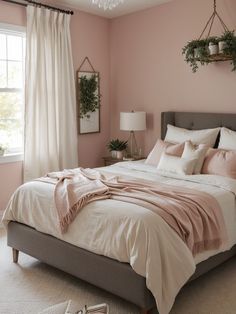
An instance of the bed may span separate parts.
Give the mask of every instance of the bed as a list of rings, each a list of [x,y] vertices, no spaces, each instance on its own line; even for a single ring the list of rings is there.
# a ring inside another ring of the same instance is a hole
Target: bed
[[[112,258],[97,254],[63,241],[56,237],[43,232],[21,222],[15,221],[11,221],[8,225],[8,244],[13,250],[13,260],[17,263],[19,251],[23,252],[38,259],[39,260],[106,290],[139,306],[142,313],[148,313],[148,311],[156,307],[155,299],[146,284],[146,278],[140,275],[127,263],[118,261]],[[164,139],[168,123],[176,126],[194,130],[219,127],[223,126],[236,131],[236,114],[197,113],[175,112],[163,112],[161,118],[161,137]],[[196,270],[189,280],[193,280],[232,257],[236,254],[236,244],[231,249],[212,256],[197,264]]]

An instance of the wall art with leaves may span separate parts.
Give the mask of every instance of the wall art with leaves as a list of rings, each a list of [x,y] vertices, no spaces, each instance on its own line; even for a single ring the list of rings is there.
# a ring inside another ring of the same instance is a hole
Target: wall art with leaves
[[[95,133],[100,132],[100,100],[101,96],[100,91],[100,87],[99,72],[93,72],[77,71],[77,84],[78,104],[79,126],[79,134]]]

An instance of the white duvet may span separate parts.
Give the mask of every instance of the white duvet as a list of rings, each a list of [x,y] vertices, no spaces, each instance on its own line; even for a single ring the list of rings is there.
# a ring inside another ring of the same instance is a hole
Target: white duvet
[[[188,248],[175,232],[167,225],[163,219],[154,213],[140,206],[115,200],[102,200],[93,202],[85,206],[70,226],[68,232],[62,235],[60,231],[57,219],[57,213],[54,206],[53,197],[54,184],[52,185],[37,181],[26,183],[17,190],[12,197],[4,214],[3,221],[6,227],[10,220],[21,222],[40,231],[54,236],[64,241],[93,252],[124,262],[129,262],[135,272],[145,277],[147,286],[154,296],[160,314],[168,314],[180,289],[195,271],[196,264],[219,252],[229,249],[236,243],[236,208],[235,204],[236,186],[236,180],[226,178],[218,176],[203,175],[185,176],[176,176],[159,173],[155,167],[145,165],[143,161],[137,162],[123,162],[109,167],[99,168],[104,171],[112,173],[129,175],[133,177],[162,182],[167,184],[183,186],[207,192],[216,198],[221,207],[228,232],[229,241],[227,246],[217,251],[210,251],[197,255],[194,259]]]

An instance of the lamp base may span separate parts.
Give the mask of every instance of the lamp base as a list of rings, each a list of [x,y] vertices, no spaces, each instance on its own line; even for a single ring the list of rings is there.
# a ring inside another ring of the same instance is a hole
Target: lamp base
[[[125,157],[129,158],[134,159],[139,157],[139,153],[137,143],[135,136],[134,131],[131,131],[130,134],[128,141],[127,156]]]

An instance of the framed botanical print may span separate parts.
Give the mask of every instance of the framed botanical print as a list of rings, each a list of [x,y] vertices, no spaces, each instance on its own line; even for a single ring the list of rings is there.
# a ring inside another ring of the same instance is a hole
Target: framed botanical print
[[[100,85],[99,72],[93,71],[82,71],[78,70],[77,73],[77,91],[79,123],[79,133],[81,134],[96,133],[100,132]]]

